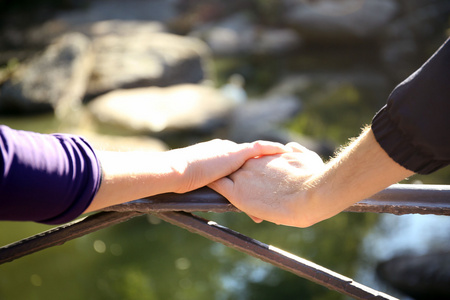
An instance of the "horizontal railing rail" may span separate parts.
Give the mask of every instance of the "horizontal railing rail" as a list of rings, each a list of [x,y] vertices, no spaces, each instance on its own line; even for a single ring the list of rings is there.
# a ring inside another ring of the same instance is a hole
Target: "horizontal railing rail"
[[[363,212],[388,213],[397,215],[410,214],[424,214],[445,215],[450,216],[450,185],[398,184],[391,186],[367,199],[359,202],[349,207],[346,211],[351,212]],[[106,208],[105,211],[137,211],[144,212],[183,211],[191,212],[200,211],[223,212],[239,212],[229,201],[219,194],[207,188],[203,188],[184,194],[177,194],[171,193],[158,195]]]
[[[396,299],[390,296],[358,283],[347,277],[341,275],[287,252],[265,244],[227,228],[194,215],[189,212],[238,212],[240,211],[220,195],[207,188],[203,188],[186,194],[162,194],[110,207],[86,217],[5,246],[0,248],[0,264],[2,264],[50,247],[62,244],[68,241],[141,215],[151,213],[166,221],[258,258],[290,272],[356,299]],[[348,208],[347,211],[356,212],[390,213],[398,215],[415,213],[420,214],[450,215],[450,186],[442,185],[406,185],[396,184],[375,195]]]

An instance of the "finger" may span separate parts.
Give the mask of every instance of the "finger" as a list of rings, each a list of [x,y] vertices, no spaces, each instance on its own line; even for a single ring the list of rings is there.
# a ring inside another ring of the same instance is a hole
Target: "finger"
[[[305,147],[295,142],[291,142],[286,145],[286,146],[292,150],[290,151],[299,152],[305,152],[310,150]]]
[[[234,181],[227,177],[223,177],[209,184],[208,183],[208,187],[212,189],[223,196],[228,199],[232,196],[232,192],[234,187]]]
[[[250,149],[250,153],[251,157],[266,155],[280,154],[282,153],[291,152],[292,150],[288,147],[280,143],[271,142],[265,141],[256,141],[250,144],[249,143]]]
[[[264,220],[263,219],[256,217],[255,217],[251,215],[247,215],[256,223],[260,223]]]

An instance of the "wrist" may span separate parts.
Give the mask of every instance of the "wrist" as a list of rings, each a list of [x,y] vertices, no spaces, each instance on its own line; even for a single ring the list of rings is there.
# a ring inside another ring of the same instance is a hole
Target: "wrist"
[[[328,162],[323,170],[309,179],[303,184],[305,192],[304,196],[307,201],[307,215],[310,225],[331,217],[337,214],[352,205],[413,174],[413,172],[405,169],[393,161],[384,151],[376,141],[371,130],[365,130],[362,135],[348,146],[332,160]]]
[[[328,186],[323,177],[324,173],[320,172],[320,173],[311,175],[307,180],[303,181],[300,189],[297,194],[296,207],[295,206],[296,216],[296,226],[304,228],[315,224],[327,218],[329,205],[325,204],[327,199],[329,199],[328,192]]]
[[[192,190],[191,185],[194,179],[193,168],[193,163],[189,159],[189,153],[185,151],[185,147],[180,149],[177,149],[162,153],[165,157],[164,156],[164,161],[169,163],[168,171],[169,173],[167,178],[170,183],[169,192],[184,193]]]

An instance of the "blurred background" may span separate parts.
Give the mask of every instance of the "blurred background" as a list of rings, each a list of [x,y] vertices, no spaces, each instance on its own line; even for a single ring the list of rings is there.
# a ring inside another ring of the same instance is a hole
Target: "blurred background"
[[[391,90],[424,62],[449,36],[450,0],[231,0],[227,1],[209,0],[41,0],[2,0],[0,5],[0,123],[15,128],[46,133],[66,132],[84,135],[96,148],[122,151],[140,149],[159,151],[184,146],[217,137],[242,142],[264,139],[282,142],[298,141],[328,159],[336,148],[358,134],[384,104]],[[150,214],[0,266],[0,299],[346,299],[342,295],[162,221]],[[255,224],[241,213],[211,214],[203,213],[204,217],[312,261],[372,287],[404,299],[434,299],[450,295],[450,221],[448,217],[411,215],[407,216],[344,213],[306,229],[290,228],[267,223]],[[36,223],[0,222],[0,246],[50,228]],[[447,168],[429,176],[415,176],[405,183],[450,184],[450,172]],[[412,269],[411,262],[422,262],[421,272],[400,273]]]

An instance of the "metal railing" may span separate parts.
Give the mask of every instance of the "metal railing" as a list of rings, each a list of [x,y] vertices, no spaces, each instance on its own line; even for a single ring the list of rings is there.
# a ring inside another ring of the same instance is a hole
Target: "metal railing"
[[[191,214],[193,212],[222,212],[239,211],[223,197],[207,188],[203,188],[186,194],[163,194],[150,197],[107,208],[100,212],[0,248],[0,264],[5,263],[47,248],[58,245],[106,227],[123,222],[140,215],[151,213],[168,222],[255,257],[287,271],[326,287],[356,299],[396,299],[386,294],[374,290],[355,281],[295,255],[256,240],[218,224]],[[346,211],[359,212],[389,213],[398,215],[415,213],[420,214],[450,215],[450,186],[442,185],[404,185],[396,184],[367,199],[350,206]]]

